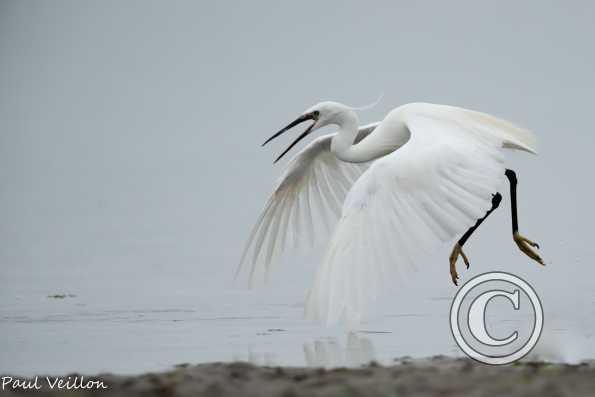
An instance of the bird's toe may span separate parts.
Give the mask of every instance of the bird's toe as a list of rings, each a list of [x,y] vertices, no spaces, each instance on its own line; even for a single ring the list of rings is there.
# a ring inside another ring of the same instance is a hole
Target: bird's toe
[[[512,236],[515,242],[521,251],[534,260],[542,265],[545,265],[544,261],[536,251],[532,247],[539,249],[539,245],[536,243],[521,235],[517,232]]]

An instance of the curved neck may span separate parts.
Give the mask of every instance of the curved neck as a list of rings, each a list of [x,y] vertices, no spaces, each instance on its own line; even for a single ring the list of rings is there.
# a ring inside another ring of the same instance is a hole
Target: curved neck
[[[359,121],[357,115],[353,109],[346,109],[339,113],[333,122],[339,126],[339,131],[336,133],[331,142],[331,151],[342,161],[353,163],[360,163],[369,161],[385,155],[385,152],[379,152],[372,147],[367,147],[370,145],[362,145],[367,138],[354,145],[359,132]]]
[[[331,151],[337,155],[340,159],[340,154],[346,152],[354,143],[358,133],[359,127],[359,122],[358,117],[354,110],[350,109],[346,109],[337,114],[333,123],[339,126],[339,130],[332,139],[331,144]]]

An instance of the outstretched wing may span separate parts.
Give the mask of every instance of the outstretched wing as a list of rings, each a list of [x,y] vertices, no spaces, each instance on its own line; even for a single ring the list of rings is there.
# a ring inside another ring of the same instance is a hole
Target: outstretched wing
[[[369,163],[353,164],[340,161],[330,150],[331,139],[336,134],[329,134],[317,138],[291,159],[286,170],[278,182],[276,187],[268,199],[263,210],[251,232],[240,261],[236,274],[248,273],[251,285],[266,280],[275,261],[292,240],[297,246],[304,237],[308,237],[310,242],[317,241],[325,234],[329,234],[339,217],[345,196],[353,184],[368,167]],[[379,123],[373,123],[360,128],[356,142],[370,134]],[[320,225],[315,219],[323,219],[324,230]]]
[[[441,244],[462,234],[491,208],[491,198],[501,185],[505,172],[502,149],[510,139],[492,123],[488,125],[470,113],[465,113],[462,109],[423,104],[423,106],[408,106],[397,116],[402,127],[410,130],[410,140],[398,150],[374,162],[353,186],[345,200],[341,218],[332,237],[326,256],[318,270],[307,301],[306,316],[331,323],[342,319],[353,324],[358,322],[369,304],[377,298],[385,281],[393,282],[422,258]],[[373,134],[387,133],[384,121]]]

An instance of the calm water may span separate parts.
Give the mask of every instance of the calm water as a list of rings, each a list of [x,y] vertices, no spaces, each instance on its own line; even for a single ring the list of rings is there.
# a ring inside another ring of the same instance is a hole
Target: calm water
[[[0,373],[31,375],[36,373],[97,372],[137,373],[167,369],[176,364],[240,360],[269,365],[314,366],[354,366],[376,360],[387,365],[397,357],[408,356],[418,357],[439,354],[455,356],[462,354],[453,341],[448,325],[448,314],[451,300],[456,290],[444,279],[437,282],[438,272],[427,270],[420,273],[381,307],[375,315],[353,333],[340,327],[326,328],[302,319],[303,291],[309,278],[296,269],[277,278],[282,285],[270,286],[255,292],[232,288],[227,272],[199,273],[188,267],[187,271],[161,269],[116,271],[108,270],[64,271],[58,268],[46,274],[25,277],[14,275],[2,287],[0,307],[0,331],[4,343],[0,361]],[[593,338],[593,297],[586,287],[578,296],[568,289],[547,289],[543,292],[536,286],[546,309],[545,333],[534,352],[538,357],[558,361],[573,361],[595,357]],[[504,305],[490,312],[496,320],[489,325],[495,333],[504,335],[520,320],[512,317],[509,307]],[[53,294],[72,294],[62,298],[48,297]]]

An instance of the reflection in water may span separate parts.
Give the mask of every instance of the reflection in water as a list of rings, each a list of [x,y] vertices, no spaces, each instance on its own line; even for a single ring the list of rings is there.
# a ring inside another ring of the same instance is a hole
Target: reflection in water
[[[238,353],[234,353],[232,357],[232,361],[239,361],[248,362],[255,365],[262,366],[277,366],[278,364],[275,358],[275,354],[270,352],[260,352],[249,350],[246,356]]]
[[[350,332],[347,336],[347,341],[345,349],[333,338],[318,340],[304,344],[304,353],[307,366],[314,367],[340,367],[344,366],[351,367],[361,366],[375,360],[375,356],[373,346],[370,340],[366,338],[359,337],[356,333]]]

